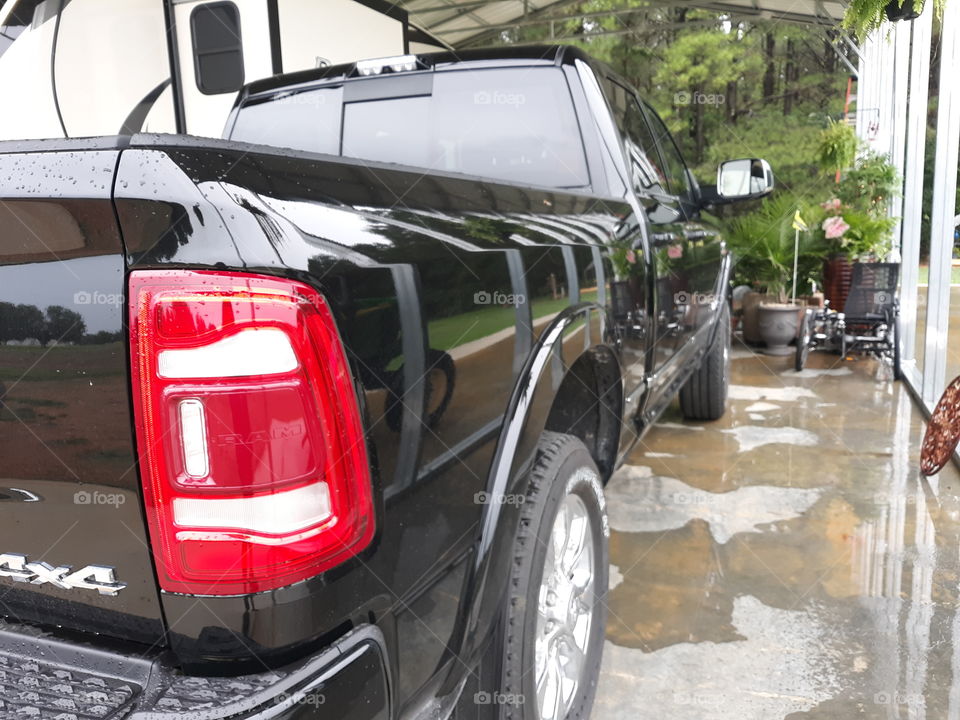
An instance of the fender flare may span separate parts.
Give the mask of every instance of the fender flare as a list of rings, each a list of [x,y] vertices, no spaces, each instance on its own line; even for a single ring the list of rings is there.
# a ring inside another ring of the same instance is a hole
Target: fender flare
[[[498,439],[486,484],[487,497],[502,498],[526,493],[526,476],[535,459],[538,440],[546,425],[548,413],[559,384],[554,385],[551,361],[560,349],[567,329],[581,318],[590,326],[590,312],[597,312],[600,319],[600,331],[596,339],[591,333],[581,352],[567,364],[568,368],[585,355],[597,352],[609,353],[620,371],[619,361],[608,336],[610,326],[605,308],[595,303],[585,302],[565,308],[543,332],[525,363],[512,392]],[[475,551],[464,581],[464,604],[460,610],[447,652],[457,654],[467,667],[473,667],[478,662],[497,621],[509,580],[513,554],[514,540],[520,517],[520,503],[488,502],[483,509]],[[456,662],[443,688],[453,693],[462,664]],[[538,413],[539,401],[547,397],[551,399],[544,412]]]

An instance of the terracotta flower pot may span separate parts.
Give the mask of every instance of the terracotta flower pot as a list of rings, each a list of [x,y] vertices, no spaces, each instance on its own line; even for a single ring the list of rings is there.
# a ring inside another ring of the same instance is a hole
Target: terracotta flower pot
[[[794,353],[788,346],[797,334],[799,319],[798,307],[792,304],[764,303],[759,306],[759,328],[760,334],[766,344],[765,353],[772,355],[788,355]]]
[[[838,311],[842,311],[852,283],[853,265],[845,255],[836,255],[831,257],[824,262],[824,290],[826,297],[830,302],[830,307]]]

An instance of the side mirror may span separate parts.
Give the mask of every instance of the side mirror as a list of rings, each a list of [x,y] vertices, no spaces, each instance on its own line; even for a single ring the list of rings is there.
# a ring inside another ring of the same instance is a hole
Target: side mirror
[[[717,195],[720,201],[731,202],[741,200],[760,198],[770,193],[774,186],[774,179],[772,169],[767,161],[760,159],[740,159],[723,162],[718,168],[717,183]]]

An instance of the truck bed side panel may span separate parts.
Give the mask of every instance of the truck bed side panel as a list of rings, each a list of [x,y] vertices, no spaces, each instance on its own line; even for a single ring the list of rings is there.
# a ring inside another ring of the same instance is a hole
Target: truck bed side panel
[[[143,521],[131,432],[127,348],[124,338],[124,257],[110,196],[118,150],[60,151],[0,155],[0,335],[0,555],[0,615],[17,622],[32,622],[152,643],[162,637],[161,611]],[[120,589],[77,588],[77,579],[63,581],[65,575],[94,564],[112,569]]]

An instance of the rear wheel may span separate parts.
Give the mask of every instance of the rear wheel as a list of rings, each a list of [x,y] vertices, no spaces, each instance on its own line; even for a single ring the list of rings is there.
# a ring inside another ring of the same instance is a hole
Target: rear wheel
[[[809,354],[812,337],[812,311],[806,310],[802,319],[796,343],[795,369],[798,373],[803,370],[805,364]]]
[[[712,344],[697,369],[681,389],[679,396],[681,410],[685,418],[696,420],[717,420],[725,413],[729,381],[729,354],[731,335],[731,325],[728,305],[724,303],[719,314],[718,323]]]
[[[587,720],[594,700],[605,633],[606,608],[605,599],[608,582],[607,522],[599,472],[584,444],[574,436],[544,432],[523,508],[504,620],[501,700],[496,702],[500,719],[521,720]]]

